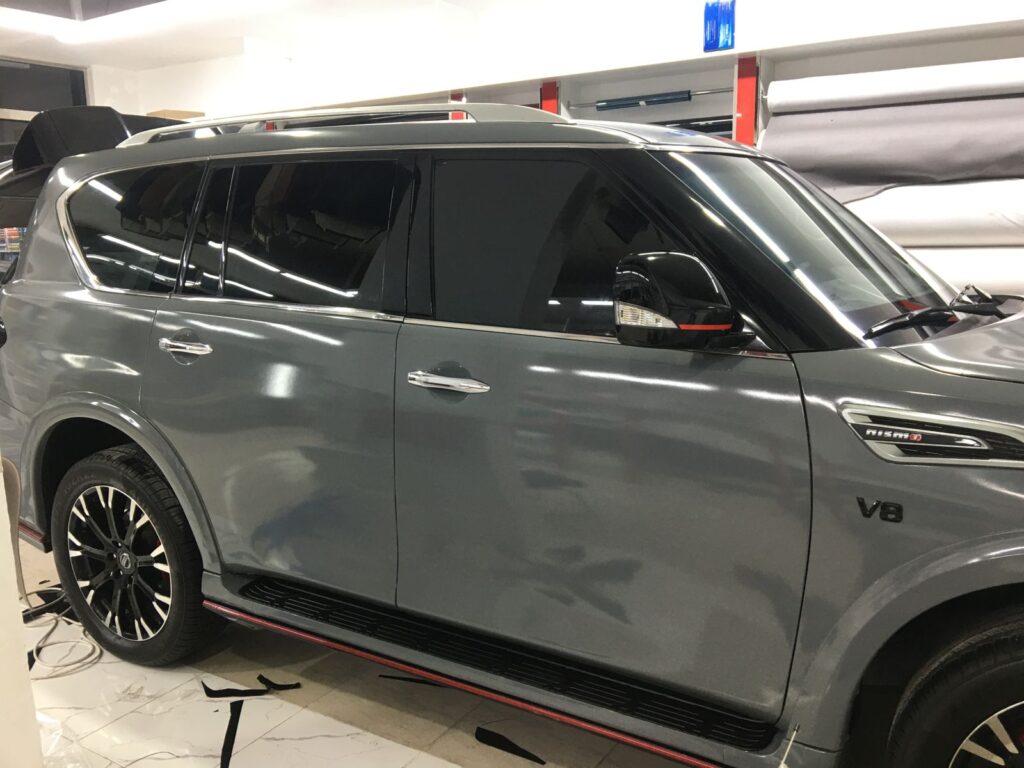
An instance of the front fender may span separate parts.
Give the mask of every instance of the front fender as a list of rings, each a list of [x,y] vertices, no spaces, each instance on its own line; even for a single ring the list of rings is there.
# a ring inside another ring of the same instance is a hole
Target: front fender
[[[222,561],[204,505],[183,462],[161,433],[138,412],[117,401],[93,392],[72,392],[51,401],[32,418],[26,437],[22,461],[22,475],[27,481],[23,490],[23,512],[42,532],[48,529],[47,511],[41,499],[42,479],[42,448],[53,429],[63,421],[73,418],[88,418],[105,423],[123,432],[149,455],[168,482],[180,503],[194,535],[205,570],[220,573]]]
[[[800,728],[800,742],[837,750],[843,742],[852,703],[865,670],[889,639],[916,617],[951,600],[992,588],[1024,583],[1024,530],[1010,535],[1002,534],[951,545],[905,563],[874,582],[842,615],[798,679],[795,669],[783,720]]]

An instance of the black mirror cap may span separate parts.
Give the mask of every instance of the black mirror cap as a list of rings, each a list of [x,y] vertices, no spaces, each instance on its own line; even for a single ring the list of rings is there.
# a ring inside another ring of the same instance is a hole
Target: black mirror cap
[[[711,347],[721,348],[726,337],[738,334],[743,325],[742,317],[731,307],[720,282],[697,256],[675,252],[653,252],[627,255],[617,264],[612,294],[616,302],[616,333],[620,342],[628,345],[699,350]],[[653,313],[657,318],[646,316],[641,320],[632,319],[623,322],[629,315],[621,311],[620,303]]]
[[[6,343],[8,339],[7,329],[2,319],[0,319],[0,348],[2,348]]]

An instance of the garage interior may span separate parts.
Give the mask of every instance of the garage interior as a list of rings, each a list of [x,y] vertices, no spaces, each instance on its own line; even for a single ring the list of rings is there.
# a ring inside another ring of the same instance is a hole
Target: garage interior
[[[436,105],[445,120],[473,120],[458,105],[521,105],[572,120],[641,124],[725,139],[783,161],[956,289],[968,285],[987,298],[1024,294],[1024,15],[1019,3],[1003,0],[984,3],[882,2],[824,4],[807,0],[637,0],[629,5],[601,0],[128,0],[0,0],[0,274],[14,270],[31,231],[28,220],[51,169],[74,150],[79,137],[31,138],[50,111],[94,106],[155,120],[146,127],[249,115],[272,124],[277,113],[354,108],[400,111],[400,105]],[[0,725],[0,768],[447,768],[550,766],[554,768],[731,768],[728,750],[694,755],[523,701],[441,676],[363,650],[310,643],[311,635],[229,623],[221,635],[184,662],[168,667],[140,667],[104,651],[74,618],[43,533],[18,524],[19,485],[28,481],[3,457],[12,547],[0,546],[0,671],[12,692]],[[868,681],[862,686],[860,740],[843,764],[847,768],[879,768],[899,696]],[[787,724],[773,744],[773,766],[830,766],[834,749],[793,763],[788,746],[801,743],[799,723]],[[20,188],[3,185],[19,175],[18,159],[34,145],[46,170]],[[1021,366],[1021,350],[996,347],[989,351],[993,368]],[[1009,764],[983,747],[982,763],[950,762],[951,768]],[[0,350],[0,378],[32,376],[7,365]],[[867,484],[866,505],[885,491],[880,478]],[[728,32],[709,39],[709,18],[729,25]],[[583,570],[579,579],[601,581],[617,575]],[[65,147],[47,161],[47,140]],[[952,376],[960,363],[949,359],[940,370]],[[863,562],[837,564],[837,571],[856,571]]]

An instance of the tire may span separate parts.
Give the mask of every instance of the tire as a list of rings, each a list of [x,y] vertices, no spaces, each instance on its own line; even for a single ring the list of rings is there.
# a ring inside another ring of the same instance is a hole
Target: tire
[[[912,680],[897,710],[890,735],[887,759],[888,768],[992,768],[997,765],[1024,766],[1024,613],[1018,608],[991,620],[947,649],[928,664]]]
[[[201,587],[202,561],[187,520],[173,492],[147,455],[135,445],[125,445],[98,452],[76,463],[61,480],[56,493],[51,520],[51,536],[57,570],[70,605],[87,631],[102,648],[127,661],[148,666],[168,665],[192,653],[223,625],[223,620],[203,609]]]

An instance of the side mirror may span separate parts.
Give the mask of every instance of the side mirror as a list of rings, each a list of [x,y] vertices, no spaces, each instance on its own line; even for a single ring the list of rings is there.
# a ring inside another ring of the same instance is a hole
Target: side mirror
[[[754,334],[743,331],[743,318],[731,307],[719,282],[697,256],[672,252],[654,252],[627,255],[617,264],[613,287],[617,336],[620,342],[627,345],[697,350],[709,348],[746,347],[754,338]]]

